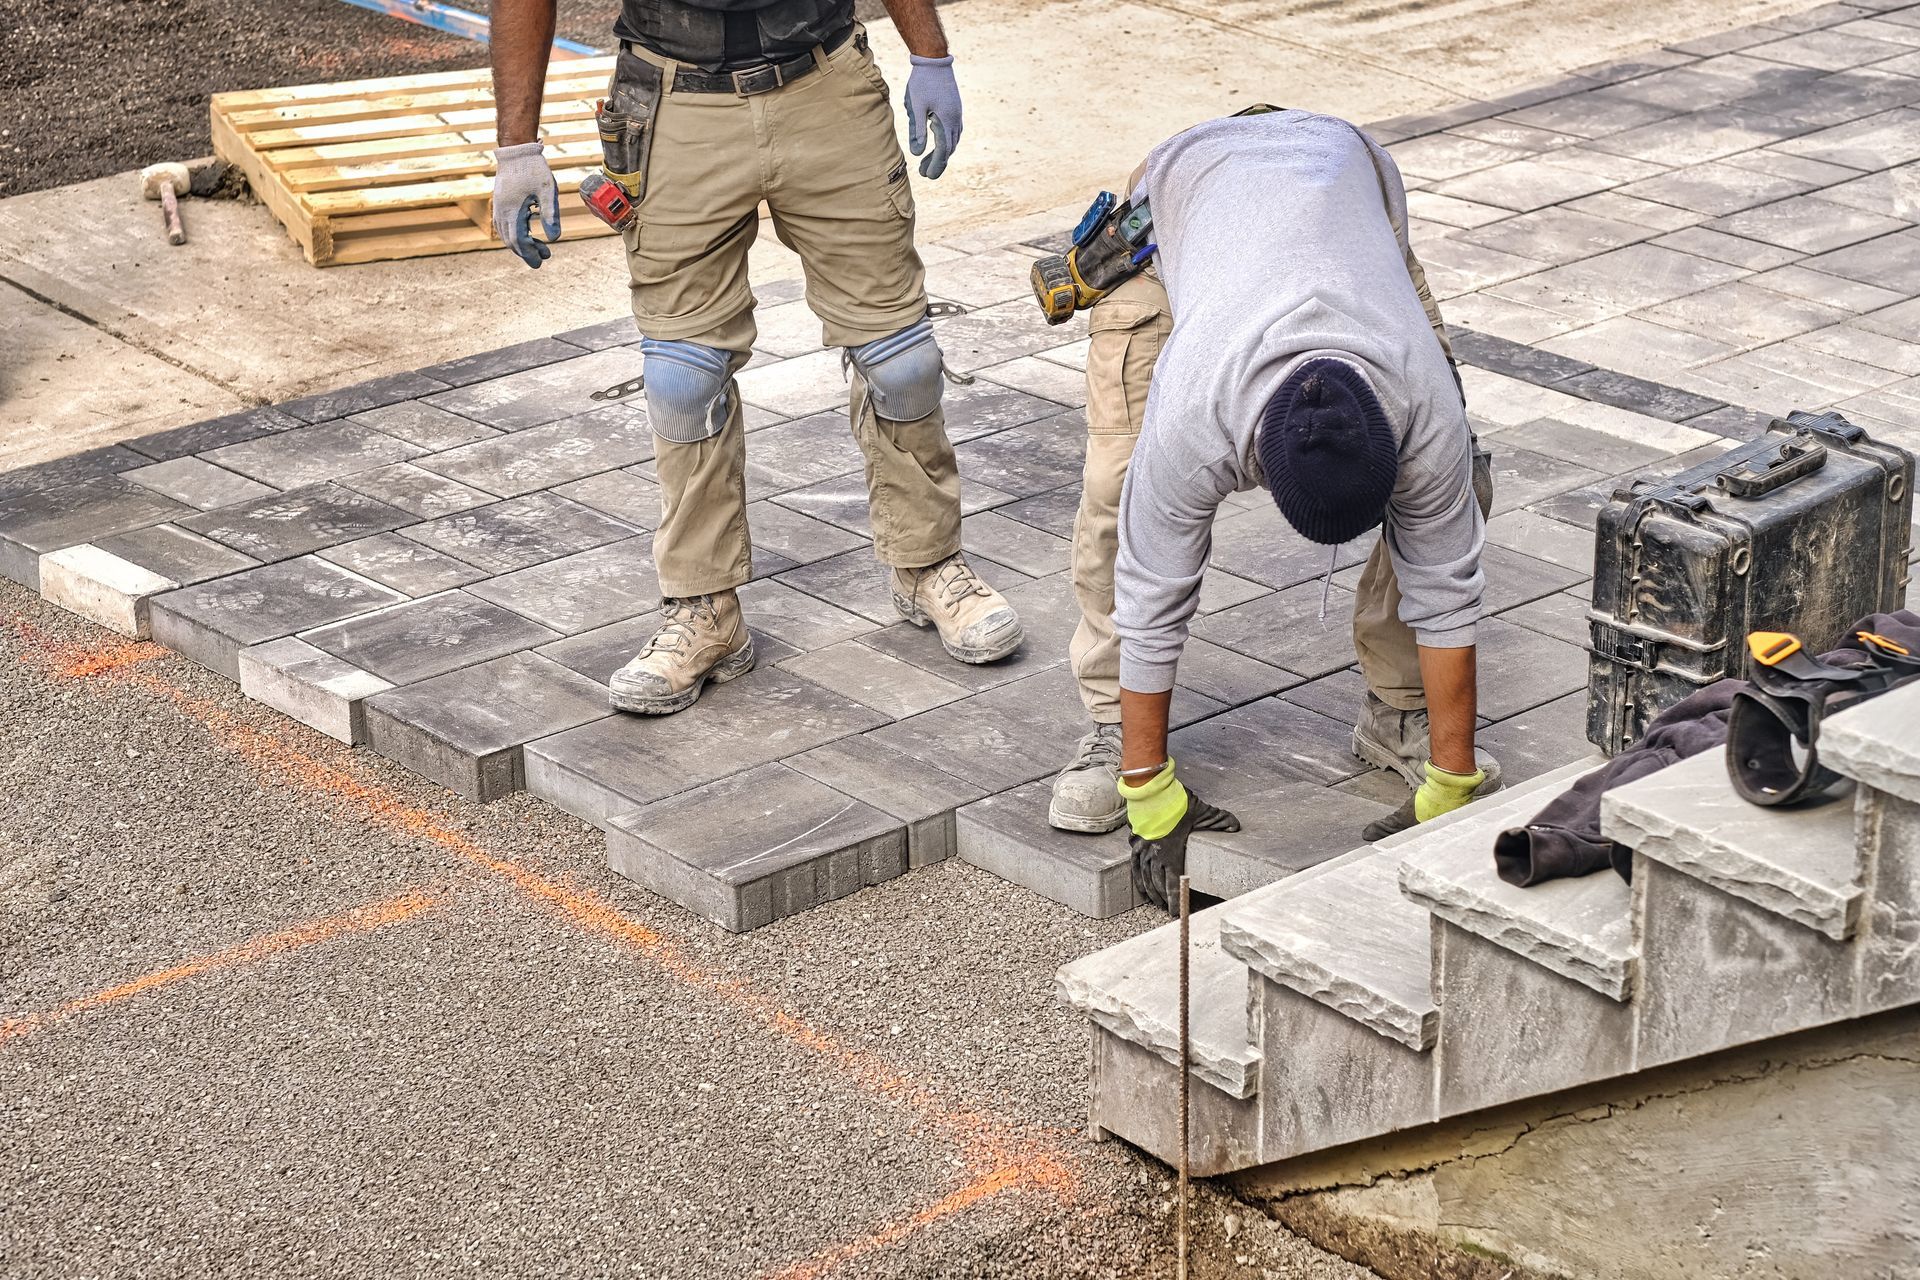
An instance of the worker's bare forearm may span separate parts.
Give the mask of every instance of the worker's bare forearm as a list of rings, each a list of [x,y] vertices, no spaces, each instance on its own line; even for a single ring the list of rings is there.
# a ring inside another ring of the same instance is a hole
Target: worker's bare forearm
[[[1122,688],[1119,695],[1123,732],[1122,768],[1129,771],[1150,769],[1168,759],[1167,737],[1172,692],[1140,693]],[[1133,780],[1137,784],[1144,783],[1144,777],[1136,775]]]
[[[537,141],[545,73],[555,32],[556,0],[495,0],[491,13],[490,50],[496,108],[497,146],[505,147]]]
[[[1476,648],[1433,648],[1419,646],[1418,656],[1428,707],[1431,759],[1439,769],[1467,776],[1475,771],[1474,735],[1477,712]]]
[[[890,17],[910,52],[921,57],[936,58],[948,56],[949,50],[940,19],[933,0],[882,0]]]

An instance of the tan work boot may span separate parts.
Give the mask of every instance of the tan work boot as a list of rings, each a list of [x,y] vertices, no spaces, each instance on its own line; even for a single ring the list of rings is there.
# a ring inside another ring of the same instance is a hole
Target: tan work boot
[[[1416,790],[1425,780],[1424,768],[1430,756],[1428,712],[1424,709],[1402,711],[1392,707],[1368,690],[1352,738],[1351,749],[1355,756],[1377,768],[1390,770],[1400,775],[1410,788]],[[1485,781],[1475,790],[1476,798],[1490,794],[1501,788],[1501,770],[1498,761],[1483,749],[1476,747],[1476,766],[1485,773]]]
[[[1016,613],[1002,595],[979,578],[958,552],[935,564],[921,569],[894,569],[892,577],[893,601],[903,617],[918,627],[936,626],[946,652],[962,663],[983,664],[1009,656],[1019,645],[1024,635]]]
[[[662,623],[643,650],[610,678],[611,704],[615,709],[645,715],[666,715],[685,709],[697,699],[708,682],[723,683],[752,670],[756,662],[751,636],[742,616],[736,593],[731,590],[715,594],[663,600]]]
[[[1049,809],[1049,824],[1057,829],[1091,833],[1105,833],[1116,829],[1126,821],[1126,803],[1117,789],[1121,764],[1122,733],[1120,724],[1096,724],[1092,732],[1078,742],[1075,754],[1053,781]]]

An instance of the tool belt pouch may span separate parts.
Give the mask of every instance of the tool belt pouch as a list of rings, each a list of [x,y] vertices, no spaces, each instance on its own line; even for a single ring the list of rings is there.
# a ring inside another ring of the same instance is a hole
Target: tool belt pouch
[[[659,107],[664,93],[665,72],[655,64],[622,49],[618,56],[608,98],[596,107],[596,123],[603,154],[603,167],[609,178],[619,184],[636,204],[645,196],[648,159]]]

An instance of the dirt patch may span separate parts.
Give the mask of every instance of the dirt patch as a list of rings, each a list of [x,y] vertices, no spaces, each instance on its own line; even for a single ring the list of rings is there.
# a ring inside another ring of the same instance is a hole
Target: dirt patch
[[[214,92],[486,66],[486,46],[334,0],[267,0],[243,4],[228,0],[0,0],[0,30],[8,31],[7,55],[0,59],[0,196],[15,195],[210,152],[208,98]],[[608,44],[615,3],[572,1],[561,6],[561,33],[597,46]]]
[[[7,53],[0,63],[0,198],[73,183],[166,161],[185,160],[211,153],[208,98],[217,92],[481,67],[488,63],[485,45],[334,0],[142,0],[0,0],[0,31],[8,32]],[[558,35],[598,48],[610,48],[619,0],[558,0]],[[868,23],[884,18],[881,0],[858,0],[857,13]],[[485,15],[488,0],[470,0],[461,6]]]

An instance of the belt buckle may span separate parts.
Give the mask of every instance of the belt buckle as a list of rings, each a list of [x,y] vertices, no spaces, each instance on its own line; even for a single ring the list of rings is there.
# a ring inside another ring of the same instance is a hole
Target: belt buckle
[[[753,96],[783,87],[785,79],[782,67],[773,63],[765,63],[757,66],[735,70],[730,75],[736,95],[742,97]]]

